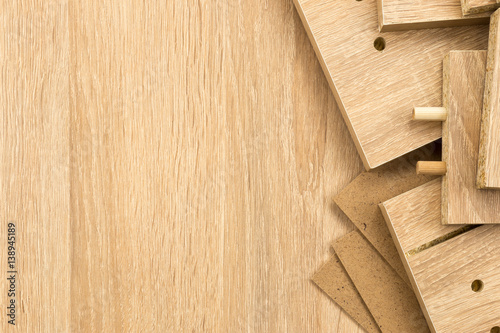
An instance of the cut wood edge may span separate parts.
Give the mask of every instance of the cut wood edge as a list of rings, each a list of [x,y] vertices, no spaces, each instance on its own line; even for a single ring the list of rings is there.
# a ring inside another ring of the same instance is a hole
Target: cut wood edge
[[[411,268],[407,259],[406,254],[401,247],[399,239],[391,222],[390,216],[388,211],[383,203],[379,203],[379,207],[386,222],[400,257],[402,261],[416,296],[424,316],[432,333],[436,333],[434,324],[427,310],[427,306],[423,298],[422,298],[420,289],[415,279],[414,274]]]
[[[446,174],[447,170],[446,162],[438,161],[418,161],[417,164],[416,169],[416,173],[420,175],[427,175],[442,176]]]
[[[500,189],[500,184],[491,183],[487,174],[490,156],[488,157],[489,136],[491,131],[490,124],[490,117],[491,113],[497,111],[492,109],[492,103],[493,95],[492,87],[494,84],[493,70],[498,59],[496,59],[496,50],[498,37],[498,29],[500,10],[497,10],[491,17],[487,58],[485,84],[481,125],[478,164],[476,184],[478,189]]]
[[[464,16],[468,16],[496,10],[500,5],[497,0],[486,0],[484,1],[484,5],[471,7],[470,0],[461,0],[463,17]]]

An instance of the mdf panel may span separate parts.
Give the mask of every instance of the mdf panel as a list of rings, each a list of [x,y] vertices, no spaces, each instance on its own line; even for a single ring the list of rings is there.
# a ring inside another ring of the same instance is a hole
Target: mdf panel
[[[67,2],[31,1],[0,1],[0,70],[1,76],[0,109],[0,158],[1,164],[0,187],[0,259],[2,266],[0,289],[2,309],[1,332],[69,332],[71,252],[70,225],[70,146],[69,133],[70,123],[68,71],[69,49]],[[7,307],[13,298],[16,305],[16,315],[15,326],[8,324]],[[10,298],[11,283],[7,281],[7,270],[17,270],[15,282],[15,296]],[[7,267],[8,245],[15,246],[15,267]],[[9,221],[15,224],[15,245],[7,243]]]

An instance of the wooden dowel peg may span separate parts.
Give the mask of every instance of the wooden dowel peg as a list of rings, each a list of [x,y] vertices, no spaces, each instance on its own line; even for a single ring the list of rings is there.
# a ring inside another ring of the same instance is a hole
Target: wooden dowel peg
[[[417,162],[416,170],[417,174],[422,175],[432,175],[441,176],[446,174],[447,173],[447,169],[446,162],[438,161],[421,161]]]
[[[434,121],[445,121],[447,118],[447,112],[446,108],[442,107],[414,107],[413,114],[413,120]]]

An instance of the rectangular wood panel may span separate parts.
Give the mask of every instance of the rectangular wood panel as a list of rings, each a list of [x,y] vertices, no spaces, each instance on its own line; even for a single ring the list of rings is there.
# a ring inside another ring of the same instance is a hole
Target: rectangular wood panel
[[[478,165],[477,183],[479,188],[500,189],[500,82],[500,23],[500,11],[496,11],[491,17],[486,76],[481,131],[480,151]]]
[[[401,257],[408,272],[424,313],[433,332],[468,332],[489,333],[492,328],[500,325],[500,298],[498,277],[500,270],[498,263],[500,259],[500,247],[498,240],[500,233],[498,226],[445,226],[441,224],[440,213],[440,197],[441,185],[439,180],[435,180],[383,203],[381,207]]]
[[[443,176],[442,193],[442,224],[493,224],[500,223],[500,191],[486,190],[479,190],[476,186],[477,163],[479,154],[479,147],[482,103],[484,92],[484,82],[486,67],[486,51],[453,51],[444,59],[443,105],[447,111],[447,118],[443,124],[443,160],[447,166],[447,173]]]
[[[378,0],[379,20],[379,24],[381,32],[402,30],[432,28],[484,24],[488,24],[491,13],[483,13],[467,16],[463,16],[461,2],[460,0],[443,0],[439,1],[429,0]]]
[[[442,59],[451,50],[486,49],[488,26],[478,26],[398,32],[379,33],[376,0],[353,1],[321,0],[295,0],[296,7],[310,36],[312,42],[360,155],[367,169],[374,168],[420,147],[441,137],[441,125],[434,123],[412,122],[412,110],[415,105],[438,106],[442,103]]]

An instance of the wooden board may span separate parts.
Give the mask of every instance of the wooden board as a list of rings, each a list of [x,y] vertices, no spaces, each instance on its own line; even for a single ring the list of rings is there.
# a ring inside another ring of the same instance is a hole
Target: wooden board
[[[492,16],[490,27],[490,34],[487,63],[484,100],[482,118],[481,132],[480,151],[478,165],[477,184],[479,188],[483,188],[500,189],[500,83],[500,23],[500,11],[496,11]]]
[[[488,24],[491,13],[483,13],[467,16],[463,16],[461,2],[461,0],[443,0],[439,1],[427,0],[378,0],[379,20],[379,27],[382,32],[403,30],[416,29],[438,28],[455,26],[459,26],[483,24]]]
[[[372,333],[381,332],[381,331],[367,307],[362,298],[337,255],[335,254],[312,276],[312,281],[321,289],[348,314],[362,326],[367,332]]]
[[[394,333],[399,332],[429,332],[424,316],[419,306],[418,301],[412,289],[394,270],[359,231],[354,231],[341,239],[334,244],[334,249],[374,318],[382,331]]]
[[[426,183],[434,178],[415,174],[415,163],[420,160],[434,160],[441,159],[441,147],[435,143],[423,147],[374,170],[362,173],[338,194],[334,199],[339,208],[343,211],[362,233],[381,254],[406,282],[410,282],[400,259],[384,219],[378,207],[379,203]]]
[[[442,106],[442,59],[451,50],[486,49],[488,26],[478,26],[428,30],[415,30],[404,32],[379,33],[376,0],[351,1],[345,0],[295,0],[296,7],[309,34],[314,47],[355,143],[367,169],[374,168],[420,147],[441,137],[441,124],[412,121],[412,110],[414,106]],[[383,43],[380,39],[376,42],[377,38],[384,38],[385,48],[381,53],[374,46],[380,47]]]
[[[500,228],[496,226],[445,226],[441,224],[440,205],[441,181],[436,180],[382,203],[381,207],[401,257],[407,270],[429,325],[434,332],[468,332],[489,333],[492,328],[500,325],[500,283],[498,279],[499,274],[500,246],[498,242],[500,235]],[[478,292],[473,291],[473,283],[477,280],[483,282],[483,289]]]
[[[499,5],[497,4],[497,0],[461,0],[462,6],[462,11],[464,16],[472,15],[480,13],[488,12],[496,9]]]
[[[486,68],[486,51],[453,51],[444,59],[443,105],[447,110],[447,119],[443,124],[443,159],[447,166],[447,173],[443,176],[442,193],[442,224],[493,224],[500,223],[500,191],[484,190],[477,189],[476,182],[477,163],[479,152],[479,146],[482,104],[484,92],[484,80]]]
[[[364,169],[293,3],[289,0],[219,1],[18,0],[0,2],[1,129],[0,142],[0,211],[1,307],[6,310],[6,246],[7,220],[18,221],[19,299],[19,326],[8,329],[4,310],[0,332],[160,332],[364,332],[362,328],[310,281],[311,274],[330,256],[330,243],[353,229],[351,222],[330,200]]]
[[[0,332],[69,332],[71,328],[68,312],[71,298],[70,287],[71,258],[70,237],[70,164],[69,129],[70,123],[69,104],[69,49],[67,4],[63,2],[53,3],[43,0],[29,1],[0,1],[0,64],[1,82],[0,105],[0,159],[1,163],[0,184],[0,245],[1,279],[0,286],[2,313]],[[8,323],[7,309],[12,299],[15,303],[15,326]],[[15,224],[15,243],[10,245],[7,241],[10,221]],[[15,267],[8,267],[7,258],[12,256],[15,251]],[[15,274],[14,288],[6,279]],[[18,272],[12,274],[7,270]]]

